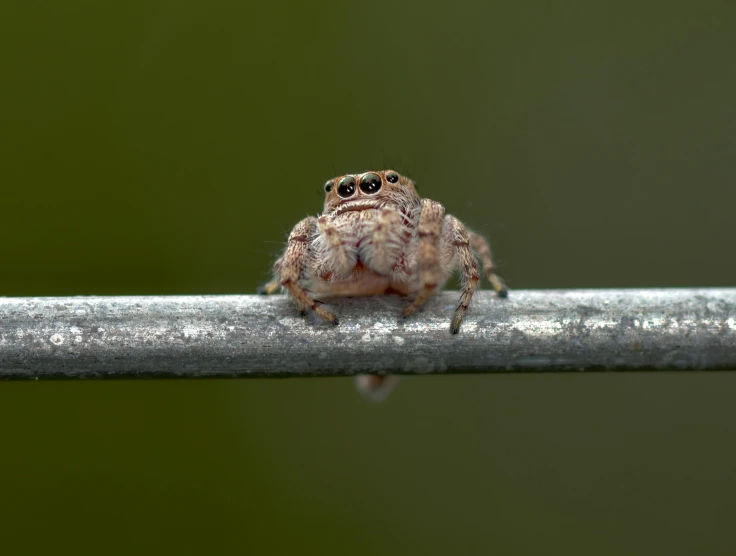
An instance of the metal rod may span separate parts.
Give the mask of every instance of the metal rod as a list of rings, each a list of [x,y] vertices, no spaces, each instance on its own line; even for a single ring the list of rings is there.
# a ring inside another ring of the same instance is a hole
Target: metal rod
[[[736,288],[704,289],[578,290],[512,291],[508,299],[498,299],[489,292],[478,292],[458,335],[450,335],[449,324],[459,293],[446,291],[430,301],[423,312],[405,320],[400,317],[406,299],[394,296],[327,300],[342,322],[337,328],[311,316],[300,318],[292,304],[283,296],[159,296],[131,297],[0,298],[0,379],[74,378],[255,377],[337,376],[364,373],[430,373],[666,369],[690,370],[736,368]]]

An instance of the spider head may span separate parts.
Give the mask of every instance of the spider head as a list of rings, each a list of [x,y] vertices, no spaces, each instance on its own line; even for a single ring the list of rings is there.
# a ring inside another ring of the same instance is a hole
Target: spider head
[[[384,170],[357,174],[350,174],[337,177],[326,182],[324,187],[326,194],[324,209],[324,213],[330,213],[336,210],[362,210],[387,206],[401,207],[418,204],[420,200],[414,181],[391,170]]]

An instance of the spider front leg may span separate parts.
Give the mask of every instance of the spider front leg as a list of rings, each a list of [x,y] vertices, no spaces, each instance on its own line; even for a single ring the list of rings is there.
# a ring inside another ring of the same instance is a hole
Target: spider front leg
[[[445,208],[440,203],[427,199],[423,199],[417,231],[418,237],[418,248],[417,253],[420,287],[419,292],[412,302],[404,311],[404,318],[412,315],[422,306],[437,287],[441,276],[440,238],[442,231]]]
[[[317,221],[313,216],[303,220],[296,225],[289,236],[286,250],[281,260],[279,276],[280,284],[288,291],[298,308],[303,311],[310,307],[317,315],[337,326],[338,322],[337,317],[320,306],[301,285],[300,281],[308,265],[310,250],[310,243],[313,231]]]
[[[447,216],[443,243],[449,247],[456,255],[460,270],[462,289],[460,303],[457,308],[451,324],[451,334],[457,334],[480,278],[476,259],[471,248],[471,236],[461,222],[452,216]]]

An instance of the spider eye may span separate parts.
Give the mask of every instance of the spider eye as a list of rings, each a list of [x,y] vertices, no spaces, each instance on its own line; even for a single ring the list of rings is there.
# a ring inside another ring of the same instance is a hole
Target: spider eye
[[[390,183],[397,183],[399,180],[399,176],[396,172],[392,171],[387,173],[386,178]]]
[[[362,191],[367,194],[374,194],[380,190],[382,183],[380,176],[376,174],[372,173],[368,173],[362,177],[360,185]]]
[[[338,195],[343,198],[348,198],[355,194],[356,190],[356,179],[352,176],[347,176],[340,180],[337,189]]]
[[[331,192],[334,186],[334,184],[332,180],[326,182],[324,188],[327,193]]]

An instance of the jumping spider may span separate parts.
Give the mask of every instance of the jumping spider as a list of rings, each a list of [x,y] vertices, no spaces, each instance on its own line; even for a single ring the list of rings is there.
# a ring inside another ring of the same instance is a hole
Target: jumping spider
[[[412,180],[391,170],[336,177],[326,182],[324,210],[322,216],[305,218],[295,226],[290,235],[284,252],[274,265],[274,280],[261,289],[262,293],[271,294],[283,287],[303,314],[310,308],[322,318],[336,325],[338,318],[322,307],[312,294],[338,296],[377,295],[395,293],[414,296],[404,311],[404,318],[414,314],[434,292],[442,289],[454,270],[459,268],[463,290],[450,327],[451,334],[457,334],[480,277],[476,256],[480,259],[485,274],[499,297],[507,297],[507,289],[501,278],[495,274],[489,245],[483,237],[467,230],[459,220],[445,213],[443,205],[432,200],[420,197]]]

